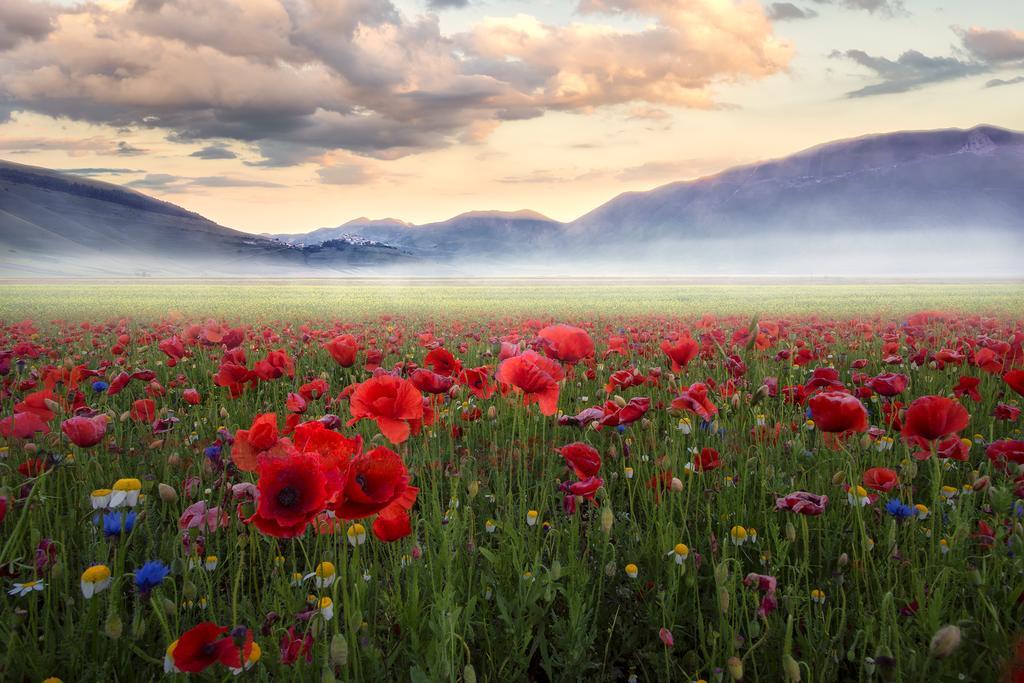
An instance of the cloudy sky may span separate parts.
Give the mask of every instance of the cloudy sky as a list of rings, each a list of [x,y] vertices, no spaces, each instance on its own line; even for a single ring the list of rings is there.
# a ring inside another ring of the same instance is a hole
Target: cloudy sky
[[[428,222],[473,209],[534,209],[560,220],[574,218],[621,192],[706,175],[739,163],[780,156],[829,140],[892,130],[967,127],[984,123],[1024,130],[1024,3],[1020,0],[276,0],[0,0],[0,159],[67,170],[126,185],[184,206],[230,227],[257,232],[301,232],[362,216]]]

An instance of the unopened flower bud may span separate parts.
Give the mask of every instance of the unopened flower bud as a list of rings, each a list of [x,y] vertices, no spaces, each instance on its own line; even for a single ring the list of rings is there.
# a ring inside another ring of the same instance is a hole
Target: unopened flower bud
[[[178,494],[174,488],[164,483],[160,483],[158,486],[158,494],[161,500],[165,503],[171,504],[178,500]]]
[[[961,632],[958,626],[952,625],[946,625],[939,629],[932,638],[929,648],[929,655],[937,659],[942,659],[950,655],[959,647],[961,640]]]

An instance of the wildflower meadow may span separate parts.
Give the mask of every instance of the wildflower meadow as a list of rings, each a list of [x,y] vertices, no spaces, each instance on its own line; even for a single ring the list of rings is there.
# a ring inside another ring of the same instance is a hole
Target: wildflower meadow
[[[784,293],[758,311],[718,305],[713,297],[679,302],[654,291],[654,300],[596,289],[573,308],[496,291],[472,308],[424,304],[453,296],[438,290],[413,305],[384,301],[359,310],[316,297],[266,310],[193,299],[137,306],[112,294],[83,305],[40,286],[8,290],[0,314],[0,572],[2,585],[0,678],[11,681],[274,680],[369,681],[995,681],[1024,679],[1024,435],[1024,323],[1015,289],[972,303],[969,291],[954,289],[953,300],[856,295],[857,306],[787,305]]]

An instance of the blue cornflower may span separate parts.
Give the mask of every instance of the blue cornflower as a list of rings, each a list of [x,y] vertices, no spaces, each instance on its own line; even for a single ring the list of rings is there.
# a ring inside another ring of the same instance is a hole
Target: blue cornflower
[[[92,388],[94,392],[99,393],[106,392],[110,385],[106,382],[101,380],[97,380],[92,383]]]
[[[102,527],[104,535],[108,538],[130,533],[134,527],[137,517],[137,513],[133,511],[125,513],[115,511],[106,513],[102,516]],[[98,525],[101,522],[97,520]]]
[[[135,575],[135,583],[138,590],[143,594],[147,594],[154,588],[162,583],[170,571],[169,567],[159,560],[146,561],[142,567],[136,570]]]
[[[621,434],[625,432],[626,430],[626,426],[624,425],[617,425],[616,428],[617,432]]]
[[[886,511],[891,515],[898,520],[902,520],[915,517],[917,513],[916,508],[913,506],[901,503],[899,500],[894,498],[888,501],[886,505]]]

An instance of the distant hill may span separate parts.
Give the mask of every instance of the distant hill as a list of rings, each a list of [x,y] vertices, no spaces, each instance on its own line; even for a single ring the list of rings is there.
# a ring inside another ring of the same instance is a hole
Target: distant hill
[[[156,276],[288,274],[308,270],[347,270],[371,267],[385,267],[414,260],[408,253],[390,245],[335,242],[309,249],[285,245],[267,238],[223,227],[194,213],[127,188],[50,170],[0,161],[0,262],[6,275],[73,276],[150,275]]]
[[[829,143],[782,158],[730,169],[708,177],[665,185],[646,192],[624,193],[570,223],[559,223],[533,211],[471,211],[444,221],[417,226],[394,218],[374,220],[364,218],[302,234],[252,235],[225,228],[181,208],[120,187],[0,161],[0,262],[9,272],[68,273],[143,270],[157,274],[188,273],[246,274],[259,265],[263,274],[325,274],[354,271],[481,275],[535,274],[642,275],[751,274],[985,276],[1024,276],[1024,134],[989,126],[968,129],[891,133]]]

